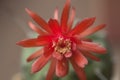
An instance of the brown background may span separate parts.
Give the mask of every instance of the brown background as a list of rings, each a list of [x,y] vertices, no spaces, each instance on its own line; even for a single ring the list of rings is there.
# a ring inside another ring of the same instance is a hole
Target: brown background
[[[20,66],[21,48],[15,45],[16,42],[28,36],[27,34],[26,36],[26,32],[29,32],[30,30],[27,26],[27,21],[31,20],[27,14],[25,13],[24,8],[28,7],[29,8],[36,12],[40,15],[46,20],[53,16],[53,12],[56,6],[59,7],[61,13],[61,11],[65,0],[0,0],[0,80],[12,80],[12,76],[17,73],[20,72],[21,67]],[[120,74],[119,68],[120,66],[119,58],[120,56],[120,45],[119,47],[120,41],[120,0],[72,0],[72,4],[76,9],[76,18],[78,18],[82,19],[86,17],[91,17],[96,16],[97,18],[96,24],[104,23],[105,23],[108,25],[107,30],[108,35],[108,39],[111,43],[113,52],[113,61],[115,62],[113,79],[111,80],[120,80],[119,76]]]

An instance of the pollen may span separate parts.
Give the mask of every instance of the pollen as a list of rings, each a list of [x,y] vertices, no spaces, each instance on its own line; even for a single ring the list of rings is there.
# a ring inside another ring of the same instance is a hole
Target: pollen
[[[71,51],[71,41],[72,40],[68,39],[59,38],[57,42],[56,43],[54,48],[55,52],[57,52],[61,54],[64,54]]]

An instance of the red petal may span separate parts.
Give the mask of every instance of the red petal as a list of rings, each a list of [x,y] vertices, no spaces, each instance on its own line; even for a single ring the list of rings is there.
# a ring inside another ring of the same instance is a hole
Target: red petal
[[[73,41],[75,45],[78,44],[82,43],[81,42],[81,40],[78,40],[80,39],[75,36],[73,36],[72,38],[71,36],[72,43]]]
[[[92,42],[94,41],[91,39],[85,38],[80,39],[83,41]]]
[[[86,73],[85,75],[84,69],[77,66],[74,61],[71,60],[72,65],[80,80],[87,80],[86,77]]]
[[[47,43],[51,42],[52,38],[52,36],[50,35],[47,35],[43,36],[38,36],[37,40],[38,38],[38,41],[45,43],[49,44]]]
[[[72,54],[74,54],[72,57],[72,58],[77,65],[82,68],[84,68],[87,63],[88,65],[88,62],[86,58],[82,55],[83,54],[78,51],[76,51]]]
[[[44,29],[49,32],[51,32],[51,31],[47,23],[39,16],[37,14],[26,8],[25,11],[26,9],[26,11],[32,18],[33,19]]]
[[[18,45],[25,47],[36,47],[44,45],[48,43],[49,42],[43,41],[38,41],[38,39],[26,39],[28,40],[23,40],[19,42],[17,42],[17,46]]]
[[[54,12],[54,19],[58,20],[58,8],[56,8]]]
[[[61,32],[61,28],[60,30],[59,23],[58,24],[57,20],[53,19],[50,19],[49,22],[48,22],[51,29],[53,33],[58,34],[62,33]]]
[[[56,59],[53,58],[51,63],[50,66],[49,70],[47,74],[46,80],[52,80],[53,75],[54,75],[56,63]]]
[[[66,3],[63,9],[63,10],[61,18],[61,23],[62,31],[65,32],[67,28],[67,23],[69,16],[70,4],[70,0],[66,0]]]
[[[63,55],[57,52],[53,52],[53,57],[57,59],[58,60],[62,60],[63,59]]]
[[[81,52],[87,57],[88,57],[93,60],[98,61],[100,61],[100,59],[89,52],[85,51]]]
[[[76,25],[74,29],[69,32],[69,35],[73,35],[80,34],[81,33],[94,23],[95,19],[95,17],[91,18],[88,18],[84,20],[80,23]]]
[[[32,73],[35,73],[42,69],[44,66],[48,61],[51,57],[51,56],[46,57],[43,55],[35,61],[32,65]]]
[[[46,34],[46,33],[36,26],[31,22],[27,23],[29,24],[29,26],[31,29],[39,34],[43,35]]]
[[[75,43],[72,43],[72,49],[74,52],[77,48]]]
[[[102,47],[99,45],[95,43],[91,42],[82,41],[81,44],[78,45],[81,50],[89,51],[102,54],[106,53],[106,49],[103,47]]]
[[[68,65],[68,61],[64,58],[65,59],[59,60],[58,61],[56,65],[56,75],[59,77],[65,77],[63,76],[67,75],[69,69]]]
[[[31,55],[27,58],[27,62],[29,62],[38,57],[42,54],[43,54],[44,50],[43,52],[43,49],[41,49]]]
[[[68,31],[71,30],[74,20],[75,16],[75,8],[72,8],[71,14],[68,25]]]
[[[80,38],[82,38],[90,35],[102,29],[107,25],[104,24],[100,24],[102,25],[98,25],[98,26],[91,29],[86,30],[79,35]]]
[[[44,47],[44,56],[46,57],[52,54],[54,50],[54,48],[49,45],[48,45]]]

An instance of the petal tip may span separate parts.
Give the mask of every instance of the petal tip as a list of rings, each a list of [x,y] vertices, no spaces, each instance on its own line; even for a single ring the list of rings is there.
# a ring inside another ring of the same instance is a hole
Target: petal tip
[[[54,13],[54,19],[58,20],[58,7],[56,7]]]
[[[33,23],[30,21],[28,21],[28,25],[32,28],[34,27]]]
[[[103,53],[106,54],[107,52],[107,50],[105,49],[103,49]]]
[[[102,24],[103,28],[106,27],[106,24]]]
[[[71,1],[72,0],[67,0],[67,3],[70,3]]]
[[[20,41],[21,42],[16,42],[16,45],[22,46],[22,42]]]
[[[25,10],[28,14],[32,14],[31,10],[27,8],[25,8]]]
[[[33,74],[37,72],[38,71],[31,70],[32,75]]]
[[[29,58],[27,58],[26,61],[29,62],[32,60]]]
[[[31,73],[35,73],[39,71],[37,68],[32,66]]]
[[[66,0],[65,6],[66,5],[70,4],[71,0]]]
[[[75,12],[76,9],[74,9],[76,8],[72,6],[72,10]]]
[[[23,44],[25,43],[21,41],[19,42],[18,42],[15,44],[23,47],[27,47]]]
[[[96,17],[92,17],[91,20],[91,21],[95,21],[96,19]]]
[[[25,11],[27,12],[31,11],[27,8],[25,8]]]

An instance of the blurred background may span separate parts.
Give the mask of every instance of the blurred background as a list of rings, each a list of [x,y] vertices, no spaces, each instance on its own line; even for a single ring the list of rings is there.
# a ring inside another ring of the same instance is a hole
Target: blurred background
[[[65,0],[0,0],[0,80],[17,80],[12,76],[20,76],[21,66],[21,56],[22,50],[23,48],[16,46],[16,42],[25,38],[29,37],[29,34],[25,33],[27,32],[31,32],[31,31],[28,26],[27,23],[29,20],[32,20],[26,13],[24,9],[27,7],[28,8],[39,14],[43,18],[46,20],[47,20],[52,17],[53,17],[53,13],[56,6],[59,7],[60,13],[61,13]],[[83,19],[83,18],[96,16],[96,24],[106,23],[107,24],[106,33],[107,33],[107,37],[106,38],[109,44],[112,55],[111,58],[112,58],[113,66],[113,70],[112,75],[113,73],[111,80],[120,80],[120,37],[120,0],[71,0],[72,2],[72,7],[73,5],[76,9],[76,18],[78,18]]]

